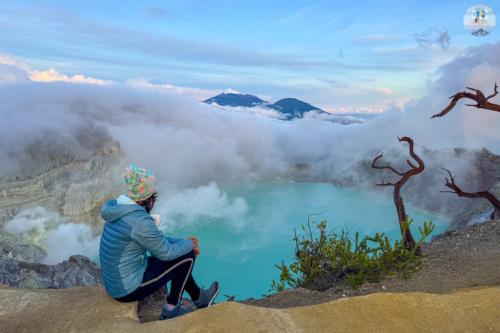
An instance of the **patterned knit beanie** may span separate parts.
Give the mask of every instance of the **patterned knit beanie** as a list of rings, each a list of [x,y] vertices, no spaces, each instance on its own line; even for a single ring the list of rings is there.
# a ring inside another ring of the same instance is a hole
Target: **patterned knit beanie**
[[[135,163],[131,163],[126,170],[122,177],[126,186],[127,194],[130,198],[137,202],[144,200],[148,198],[155,193],[155,178],[153,174],[150,170],[138,167]]]

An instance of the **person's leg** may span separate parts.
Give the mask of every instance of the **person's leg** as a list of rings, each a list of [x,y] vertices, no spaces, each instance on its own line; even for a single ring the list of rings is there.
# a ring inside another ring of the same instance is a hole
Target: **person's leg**
[[[187,256],[192,259],[192,265],[190,266],[188,271],[184,271],[178,274],[179,278],[172,278],[171,281],[170,291],[167,299],[167,303],[175,305],[179,301],[182,299],[182,295],[185,290],[189,295],[193,301],[199,298],[200,293],[200,289],[192,276],[192,271],[194,264],[195,256],[194,252],[190,252]],[[170,266],[173,264],[171,261],[166,261],[167,265]]]
[[[197,284],[192,275],[193,274],[190,274],[186,282],[184,289],[189,295],[192,301],[197,301],[199,298],[201,289],[200,288]]]
[[[171,290],[167,299],[167,302],[174,305],[181,299],[183,291],[186,289],[191,297],[199,295],[199,288],[191,275],[192,268],[194,264],[195,256],[193,250],[190,253],[169,261],[162,261],[154,257],[148,257],[148,265],[143,277],[143,283],[133,292],[128,295],[117,299],[118,301],[127,302],[140,300],[148,296],[160,288],[165,286],[168,281],[172,281]]]

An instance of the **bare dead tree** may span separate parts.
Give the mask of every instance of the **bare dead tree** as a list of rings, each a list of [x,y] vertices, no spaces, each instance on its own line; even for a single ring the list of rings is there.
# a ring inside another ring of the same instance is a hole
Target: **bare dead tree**
[[[443,110],[439,113],[432,116],[431,118],[441,117],[445,115],[453,109],[456,105],[459,100],[463,98],[467,98],[472,100],[476,102],[476,104],[466,104],[467,106],[471,106],[480,109],[486,109],[492,111],[500,112],[500,105],[488,101],[494,97],[498,94],[498,86],[495,82],[494,89],[494,93],[486,97],[480,90],[468,87],[465,87],[473,92],[462,91],[450,97],[451,101],[449,105]]]
[[[397,138],[401,142],[407,142],[409,147],[409,153],[411,157],[415,162],[412,162],[409,158],[405,161],[409,165],[410,169],[404,172],[401,172],[389,165],[377,165],[377,162],[383,157],[383,153],[382,153],[373,159],[371,166],[376,169],[387,169],[401,177],[397,182],[391,183],[382,181],[376,185],[380,186],[390,186],[394,187],[393,197],[397,212],[402,238],[406,248],[410,250],[414,249],[416,254],[421,254],[421,249],[419,248],[415,249],[416,243],[408,224],[408,217],[406,213],[403,199],[401,195],[401,189],[411,177],[421,173],[425,167],[423,160],[414,152],[414,142],[410,137],[406,137]]]
[[[491,218],[500,217],[500,200],[496,198],[493,194],[488,191],[472,192],[465,192],[455,183],[455,179],[450,170],[444,168],[440,168],[447,172],[449,176],[445,178],[446,180],[445,186],[452,190],[441,191],[439,192],[448,193],[453,193],[460,197],[471,198],[482,198],[487,200],[491,203],[494,208]]]

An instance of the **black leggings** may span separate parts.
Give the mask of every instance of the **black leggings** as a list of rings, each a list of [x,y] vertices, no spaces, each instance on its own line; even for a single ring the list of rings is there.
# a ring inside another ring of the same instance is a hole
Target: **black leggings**
[[[121,302],[129,302],[141,300],[148,296],[157,290],[165,286],[168,281],[171,281],[171,285],[170,292],[167,298],[167,303],[175,305],[180,301],[184,290],[188,293],[193,301],[199,299],[200,289],[191,274],[195,259],[195,253],[192,251],[187,254],[169,261],[162,261],[155,257],[148,257],[148,264],[143,276],[143,282],[136,290],[125,296],[115,299]]]

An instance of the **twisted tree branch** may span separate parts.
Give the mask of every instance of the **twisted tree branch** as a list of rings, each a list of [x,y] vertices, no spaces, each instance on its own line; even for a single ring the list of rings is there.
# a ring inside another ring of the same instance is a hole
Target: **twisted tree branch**
[[[451,171],[445,168],[440,168],[449,174],[449,178],[445,177],[446,183],[445,181],[445,186],[452,190],[450,191],[440,191],[446,193],[453,193],[460,197],[473,198],[482,198],[488,200],[493,206],[495,210],[493,215],[496,216],[495,212],[500,212],[500,200],[498,199],[492,194],[488,191],[470,192],[465,192],[455,183],[455,179]]]
[[[471,87],[465,87],[468,89],[476,93],[475,94],[470,92],[463,91],[456,94],[450,97],[451,101],[449,105],[439,113],[432,116],[431,118],[441,117],[445,115],[451,111],[455,107],[457,103],[460,99],[465,98],[470,99],[476,102],[476,104],[466,104],[467,106],[471,106],[480,109],[486,109],[491,111],[500,112],[500,105],[488,101],[494,97],[498,94],[498,86],[495,82],[494,90],[493,94],[492,94],[487,97],[479,90]]]
[[[375,184],[378,186],[395,186],[395,184],[390,182],[385,182],[382,180],[381,179],[380,183]]]
[[[371,164],[372,168],[379,169],[388,169],[395,173],[396,174],[402,176],[405,174],[403,173],[398,171],[392,167],[388,165],[381,165],[377,166],[376,163],[379,159],[383,157],[383,153],[381,153],[381,154],[374,158],[374,159]]]
[[[486,100],[488,100],[494,97],[498,94],[498,86],[496,82],[494,88],[494,93],[492,94],[487,97],[486,96]]]

